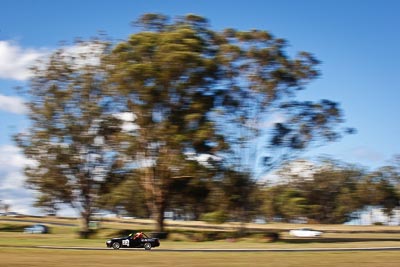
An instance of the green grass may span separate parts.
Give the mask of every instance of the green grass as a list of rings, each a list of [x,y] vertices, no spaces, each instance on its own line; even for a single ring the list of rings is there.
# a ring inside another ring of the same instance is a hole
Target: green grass
[[[302,248],[304,247],[315,248],[321,247],[326,248],[330,248],[351,247],[349,248],[400,246],[400,227],[394,227],[373,226],[365,227],[356,226],[354,227],[338,225],[323,225],[324,229],[328,231],[320,238],[303,239],[290,237],[286,228],[291,229],[301,227],[297,225],[276,224],[264,225],[266,231],[277,228],[280,232],[280,240],[277,242],[269,243],[259,235],[255,234],[245,238],[213,241],[211,242],[192,242],[187,234],[188,228],[174,230],[170,229],[170,240],[162,240],[161,248],[279,248]],[[69,246],[92,247],[104,247],[105,240],[111,237],[122,236],[123,229],[139,230],[147,232],[151,232],[150,226],[145,224],[149,220],[134,220],[127,223],[117,220],[102,222],[101,227],[102,227],[92,239],[79,239],[77,233],[79,229],[76,219],[43,218],[12,218],[18,221],[0,221],[0,246],[7,246],[11,245],[22,246]],[[38,234],[28,234],[22,233],[24,227],[31,225],[28,221],[45,221],[50,227],[51,234],[42,235]],[[58,226],[51,223],[73,225],[75,226]],[[186,222],[187,225],[194,226],[196,222]],[[201,233],[201,229],[197,229],[198,233]],[[180,222],[180,224],[185,224],[185,222]],[[175,240],[184,240],[179,242]]]
[[[182,248],[262,248],[268,249],[271,248],[302,248],[306,247],[313,248],[339,248],[344,247],[349,248],[372,247],[379,247],[400,246],[400,234],[395,235],[391,234],[376,234],[326,234],[323,238],[303,239],[295,239],[284,236],[280,241],[272,243],[266,242],[258,238],[244,238],[233,240],[223,240],[203,242],[174,241],[166,240],[161,240],[161,248],[169,248],[173,249]],[[40,234],[30,234],[11,232],[0,232],[0,246],[58,246],[81,247],[92,247],[101,248],[105,247],[105,241],[108,237],[98,237],[90,239],[79,239],[73,228],[68,232],[59,233],[57,229],[53,229],[55,233],[42,235]]]
[[[292,266],[305,266],[309,267],[318,266],[325,266],[329,267],[333,266],[350,267],[358,266],[369,267],[375,266],[384,267],[398,267],[400,263],[400,253],[396,252],[353,252],[349,253],[343,252],[329,252],[287,253],[289,252],[275,253],[266,252],[260,253],[228,253],[192,252],[188,253],[168,252],[148,252],[140,250],[134,251],[116,251],[112,250],[106,251],[90,251],[31,249],[20,249],[0,248],[0,267],[6,266],[21,267],[29,266],[30,267],[66,267],[72,266],[76,267],[85,266],[99,267],[112,266],[150,266],[154,267],[163,266],[183,266],[188,267],[207,266],[212,267],[229,266],[233,267],[240,266],[271,266],[275,267]]]
[[[106,266],[186,266],[190,267],[195,266],[271,266],[275,267],[288,266],[333,266],[368,266],[391,267],[400,266],[400,255],[399,251],[331,252],[279,252],[235,253],[225,252],[221,253],[209,252],[157,252],[157,248],[150,252],[142,250],[107,250],[95,251],[61,250],[34,248],[24,248],[24,246],[56,246],[104,248],[106,239],[119,233],[126,229],[151,231],[151,226],[144,221],[131,221],[125,222],[118,220],[103,222],[102,227],[93,239],[79,239],[77,233],[79,229],[77,219],[37,218],[19,218],[15,221],[5,221],[0,219],[0,267],[11,266],[38,266],[42,267],[91,266],[95,267]],[[321,238],[299,239],[289,237],[287,229],[302,227],[298,225],[272,224],[260,226],[266,231],[273,229],[280,231],[281,239],[277,242],[271,243],[265,242],[261,235],[252,235],[245,238],[213,241],[209,242],[191,242],[184,238],[180,241],[161,240],[161,248],[171,249],[194,248],[192,249],[204,248],[208,249],[217,248],[235,249],[240,248],[258,248],[262,249],[285,248],[347,248],[400,246],[400,227],[384,227],[380,226],[356,227],[327,225],[312,227],[327,231]],[[199,233],[204,229],[212,231],[201,223],[192,222],[186,223],[182,222],[169,228],[173,240],[178,239],[193,229]],[[23,228],[34,223],[22,221],[29,220],[40,222],[45,222],[51,227],[51,234],[26,234],[21,232]],[[213,230],[224,231],[233,230],[235,227],[230,224],[217,227]],[[52,223],[65,223],[73,226],[59,226]]]

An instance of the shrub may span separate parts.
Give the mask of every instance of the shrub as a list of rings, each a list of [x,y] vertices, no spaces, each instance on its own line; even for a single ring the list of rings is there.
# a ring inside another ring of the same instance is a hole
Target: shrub
[[[168,235],[168,239],[172,241],[191,241],[190,237],[186,234],[182,233],[171,233]]]
[[[267,242],[275,242],[279,240],[279,233],[277,232],[268,232],[263,234],[263,239]]]
[[[208,213],[202,215],[201,218],[202,221],[205,221],[209,223],[214,223],[221,224],[227,221],[228,217],[224,211],[216,211]]]

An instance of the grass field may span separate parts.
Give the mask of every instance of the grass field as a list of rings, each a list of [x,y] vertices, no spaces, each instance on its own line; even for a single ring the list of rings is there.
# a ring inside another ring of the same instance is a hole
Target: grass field
[[[0,266],[39,266],[43,267],[84,266],[218,266],[245,266],[249,265],[264,266],[375,266],[383,267],[390,266],[400,266],[400,251],[322,252],[211,252],[157,252],[157,248],[150,252],[139,250],[107,250],[95,251],[61,250],[34,248],[25,248],[22,246],[60,246],[105,248],[105,239],[116,234],[122,229],[143,229],[150,232],[151,228],[147,221],[134,221],[128,222],[116,220],[102,223],[102,228],[93,239],[77,239],[77,221],[71,219],[43,218],[16,218],[17,221],[7,221],[0,219]],[[277,242],[268,242],[256,235],[238,239],[221,240],[209,242],[196,242],[165,240],[161,240],[161,248],[169,249],[190,248],[260,248],[264,249],[283,248],[345,248],[382,247],[400,247],[400,228],[380,226],[359,227],[327,225],[316,225],[311,227],[325,231],[323,238],[300,239],[292,238],[287,234],[287,230],[304,226],[304,225],[273,224],[269,225],[255,225],[258,229],[264,227],[266,231],[271,229],[279,230],[281,239]],[[45,222],[51,227],[51,234],[42,235],[38,234],[25,234],[21,232],[25,226],[32,225],[32,221]],[[186,223],[180,221],[180,225],[170,225],[171,237],[182,229],[210,230],[211,226],[193,222]],[[214,231],[231,230],[236,225],[216,225]]]
[[[192,248],[196,249],[201,248],[209,249],[220,248],[228,249],[243,248],[269,249],[296,248],[352,248],[375,247],[400,247],[400,234],[395,235],[391,234],[382,234],[377,233],[373,234],[326,234],[324,238],[299,239],[284,237],[279,242],[266,242],[261,239],[255,238],[243,238],[235,240],[224,240],[201,242],[197,242],[161,240],[161,248],[173,249],[188,248]],[[45,235],[35,234],[29,234],[10,232],[0,232],[0,246],[58,246],[83,247],[104,248],[106,238],[78,239],[74,233],[54,234]]]
[[[265,253],[213,253],[207,252],[189,253],[167,252],[146,252],[141,250],[135,251],[116,251],[112,250],[106,251],[71,251],[36,249],[18,249],[0,248],[0,267],[4,266],[23,267],[27,266],[38,267],[63,267],[72,266],[76,267],[85,266],[91,266],[95,267],[106,266],[151,266],[155,267],[162,266],[194,266],[229,266],[233,267],[238,266],[271,266],[275,267],[292,266],[305,266],[309,267],[316,266],[331,266],[352,267],[357,266],[370,267],[398,267],[400,263],[400,252],[386,252],[321,252],[307,253],[303,252]]]

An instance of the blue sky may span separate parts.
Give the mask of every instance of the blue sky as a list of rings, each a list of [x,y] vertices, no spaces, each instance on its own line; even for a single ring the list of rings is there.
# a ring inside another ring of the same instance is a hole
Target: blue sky
[[[230,27],[244,30],[254,28],[267,30],[276,36],[287,39],[290,45],[289,50],[290,55],[302,50],[314,53],[322,62],[320,68],[323,76],[311,83],[299,96],[303,99],[329,99],[340,102],[345,112],[346,125],[357,128],[357,134],[344,137],[341,141],[310,151],[307,155],[329,154],[336,158],[374,168],[384,165],[393,155],[400,153],[400,145],[398,141],[400,134],[400,126],[397,118],[400,113],[400,86],[398,81],[400,69],[400,1],[380,0],[354,0],[350,1],[336,0],[282,0],[278,1],[262,0],[233,1],[229,0],[98,0],[67,0],[52,1],[48,0],[1,0],[0,14],[0,199],[5,199],[22,211],[27,209],[22,202],[29,203],[32,198],[32,194],[21,188],[24,178],[20,170],[27,161],[18,151],[11,139],[11,135],[24,129],[28,124],[23,106],[23,100],[12,87],[25,86],[27,77],[26,70],[30,63],[55,49],[61,41],[71,42],[77,37],[86,38],[96,36],[99,31],[103,31],[115,39],[124,39],[134,30],[129,23],[145,12],[158,12],[172,16],[194,13],[208,18],[212,27],[217,30]],[[15,201],[16,196],[24,201]]]

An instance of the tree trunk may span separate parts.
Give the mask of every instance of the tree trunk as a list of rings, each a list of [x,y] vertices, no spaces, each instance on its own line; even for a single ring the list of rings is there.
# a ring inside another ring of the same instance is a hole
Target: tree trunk
[[[81,215],[81,226],[79,234],[80,238],[82,238],[86,239],[90,237],[90,229],[89,227],[91,216],[89,212],[82,212]]]
[[[159,187],[156,193],[154,205],[154,211],[153,218],[155,219],[156,225],[155,230],[158,232],[163,232],[164,230],[164,215],[166,204],[165,192],[164,192],[162,187]]]
[[[156,232],[164,232],[164,209],[161,205],[160,207],[157,207],[157,212],[155,218],[156,216]]]
[[[245,209],[239,209],[238,213],[239,223],[238,233],[240,237],[245,236],[246,234],[246,224],[247,214]]]
[[[164,183],[162,175],[159,170],[158,172],[156,167],[152,167],[147,169],[144,174],[143,179],[143,183],[146,194],[146,203],[151,213],[151,217],[155,222],[155,232],[164,232],[164,215],[166,203],[166,193],[164,192],[165,188]]]

